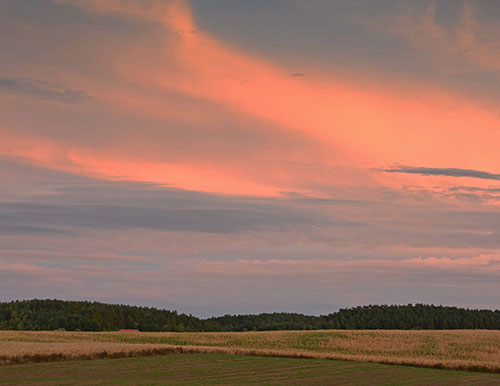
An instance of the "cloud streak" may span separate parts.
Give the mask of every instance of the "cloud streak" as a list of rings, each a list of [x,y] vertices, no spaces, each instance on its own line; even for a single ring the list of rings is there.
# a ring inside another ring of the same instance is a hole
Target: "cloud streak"
[[[82,91],[63,87],[62,86],[42,81],[29,78],[0,78],[0,91],[12,93],[28,94],[39,98],[59,101],[65,103],[80,103],[91,99],[93,99]]]
[[[383,172],[392,173],[397,173],[418,174],[428,176],[436,176],[459,177],[465,177],[481,179],[500,181],[500,174],[496,174],[478,170],[467,169],[453,168],[438,168],[422,167],[402,166],[398,166],[393,168],[381,169]]]

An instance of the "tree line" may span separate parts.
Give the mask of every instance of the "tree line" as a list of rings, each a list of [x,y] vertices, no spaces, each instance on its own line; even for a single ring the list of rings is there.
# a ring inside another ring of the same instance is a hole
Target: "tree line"
[[[153,308],[82,301],[44,300],[33,299],[0,303],[0,330],[55,330],[62,329],[70,331],[115,331],[121,329],[137,329],[141,331],[171,331],[175,332],[230,331],[306,330],[329,329],[500,329],[500,311],[469,309],[454,307],[419,304],[397,305],[374,305],[345,308],[327,315],[315,316],[292,313],[264,313],[256,315],[227,315],[205,319],[172,311]]]

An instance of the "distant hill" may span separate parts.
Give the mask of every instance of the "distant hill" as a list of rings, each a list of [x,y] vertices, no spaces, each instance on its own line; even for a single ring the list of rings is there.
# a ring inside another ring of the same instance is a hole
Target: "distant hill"
[[[138,329],[142,331],[241,331],[339,329],[500,329],[500,310],[473,310],[461,308],[418,304],[414,305],[373,305],[342,309],[337,312],[321,316],[312,316],[294,313],[266,313],[255,315],[228,315],[203,319],[173,311],[161,310],[149,307],[142,307],[83,301],[42,300],[35,299],[0,303],[0,330],[51,330],[64,329],[70,331],[115,331],[121,329]]]

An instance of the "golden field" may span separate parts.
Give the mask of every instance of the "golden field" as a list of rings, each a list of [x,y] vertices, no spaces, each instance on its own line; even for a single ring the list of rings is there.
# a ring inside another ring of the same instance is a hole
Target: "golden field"
[[[187,352],[243,354],[269,356],[334,359],[441,368],[479,371],[500,372],[500,331],[482,330],[447,330],[417,331],[387,330],[331,330],[327,331],[283,331],[261,332],[207,333],[133,333],[105,332],[60,332],[0,331],[0,364],[76,359],[137,356]]]

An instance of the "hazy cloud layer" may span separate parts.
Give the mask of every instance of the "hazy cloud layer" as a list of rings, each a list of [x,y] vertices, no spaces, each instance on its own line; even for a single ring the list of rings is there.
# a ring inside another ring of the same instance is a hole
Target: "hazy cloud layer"
[[[368,197],[356,200],[310,197],[290,193],[282,198],[257,198],[217,195],[163,188],[155,185],[130,182],[109,182],[63,173],[28,165],[24,161],[3,159],[0,163],[3,177],[9,179],[11,189],[0,192],[0,268],[2,299],[30,297],[62,297],[73,299],[91,299],[161,306],[204,315],[231,312],[255,312],[279,310],[324,313],[339,307],[362,303],[419,301],[462,305],[475,304],[492,308],[498,299],[492,290],[498,279],[500,240],[500,212],[442,204],[420,195],[417,204],[395,191],[390,202],[382,199],[383,194],[371,192]],[[387,274],[398,280],[387,281]]]

